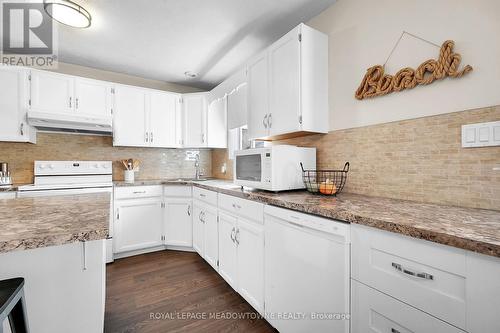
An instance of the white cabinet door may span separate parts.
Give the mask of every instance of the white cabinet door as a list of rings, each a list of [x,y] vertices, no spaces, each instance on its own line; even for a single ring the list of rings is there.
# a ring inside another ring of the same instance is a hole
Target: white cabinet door
[[[149,120],[150,146],[155,147],[176,147],[177,145],[176,139],[177,119],[176,115],[179,104],[179,95],[174,93],[151,91],[149,95]]]
[[[206,132],[207,97],[206,93],[183,94],[183,109],[184,131],[184,147],[207,147]]]
[[[217,210],[215,207],[207,206],[203,208],[204,237],[204,258],[214,269],[218,270],[217,264],[219,252],[218,241],[218,231]]]
[[[264,309],[264,233],[263,226],[239,218],[237,230],[235,236],[238,256],[237,260],[238,264],[238,282],[239,292],[259,313],[263,313]]]
[[[77,114],[104,117],[111,117],[112,101],[113,101],[112,94],[112,85],[107,82],[81,78],[75,78],[75,107]]]
[[[204,257],[204,224],[202,220],[202,207],[194,201],[193,206],[193,248],[200,256]]]
[[[150,199],[136,199],[117,201],[117,213],[114,228],[115,253],[143,249],[162,245],[162,233],[163,225],[162,221],[163,211],[161,205],[161,198],[154,198]]]
[[[31,70],[31,111],[49,113],[73,113],[74,111],[75,102],[73,94],[74,92],[74,77],[43,71]]]
[[[467,251],[467,279],[466,284],[467,296],[467,317],[466,321],[467,325],[466,330],[471,333],[494,332],[500,332],[500,320],[499,316],[500,302],[500,258],[471,252]]]
[[[227,148],[227,98],[223,97],[215,100],[211,102],[208,108],[207,121],[207,131],[208,147],[213,148]]]
[[[301,57],[299,36],[300,30],[300,26],[291,31],[280,39],[269,48],[269,85],[270,97],[269,101],[270,109],[269,121],[270,127],[270,135],[274,136],[299,130],[299,118],[301,110],[300,104],[301,88],[300,84],[301,80],[300,72],[301,66]]]
[[[268,66],[268,60],[267,51],[262,53],[250,61],[247,68],[248,88],[248,121],[249,135],[250,139],[260,138],[268,136],[268,124],[269,102]]]
[[[117,85],[115,88],[115,108],[113,126],[114,146],[139,146],[141,147],[149,145],[149,135],[146,126],[146,90],[132,87]]]
[[[219,213],[219,273],[233,289],[237,290],[237,252],[235,238],[237,223],[237,218],[223,213]]]
[[[227,115],[228,129],[232,129],[248,125],[248,114],[247,110],[248,106],[247,99],[247,84],[248,83],[244,82],[234,89],[227,97]]]
[[[27,71],[22,69],[0,66],[0,90],[2,95],[0,99],[0,141],[14,141],[23,142],[28,141],[27,131],[29,130],[26,123],[27,99],[26,93],[28,92],[27,87]]]
[[[78,242],[57,246],[51,246],[33,249],[28,251],[14,251],[0,254],[0,280],[22,276],[25,280],[24,288],[27,305],[27,318],[30,332],[45,333],[78,333],[103,332],[104,319],[105,281],[106,268],[104,260],[104,240],[83,242]]]
[[[191,199],[186,199],[166,198],[165,202],[164,219],[165,245],[189,247],[193,246],[192,237],[193,230],[192,225],[192,203]]]

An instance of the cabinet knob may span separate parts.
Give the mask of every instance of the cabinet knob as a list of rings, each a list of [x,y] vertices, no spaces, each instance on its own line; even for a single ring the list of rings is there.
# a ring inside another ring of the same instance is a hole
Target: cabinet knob
[[[268,127],[267,123],[267,119],[268,115],[266,114],[263,119],[263,124],[266,129]]]

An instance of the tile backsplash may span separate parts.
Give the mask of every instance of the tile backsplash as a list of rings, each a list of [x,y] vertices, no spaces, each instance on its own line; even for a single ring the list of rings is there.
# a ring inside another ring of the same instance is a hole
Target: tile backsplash
[[[461,148],[461,125],[467,124],[500,120],[500,106],[485,108],[350,129],[334,131],[324,135],[316,135],[285,140],[277,143],[313,147],[317,147],[317,167],[322,169],[341,168],[347,160],[351,166],[346,185],[345,192],[440,204],[500,210],[500,171],[494,170],[500,166],[500,147],[468,148]],[[219,176],[232,179],[232,162],[227,160],[226,150],[214,150],[212,157],[213,171]],[[220,167],[225,161],[228,166],[228,173],[224,175],[219,174]]]
[[[144,148],[122,147],[112,147],[112,137],[48,133],[37,133],[37,144],[0,142],[0,160],[9,163],[14,183],[31,183],[33,179],[33,160],[113,160],[113,180],[123,180],[124,175],[123,168],[118,161],[122,159],[135,158],[142,162],[139,170],[136,174],[136,179],[143,180],[164,178],[193,177],[195,173],[194,162],[185,160],[185,149]],[[211,175],[211,151],[203,148],[200,152],[200,166],[206,175]]]

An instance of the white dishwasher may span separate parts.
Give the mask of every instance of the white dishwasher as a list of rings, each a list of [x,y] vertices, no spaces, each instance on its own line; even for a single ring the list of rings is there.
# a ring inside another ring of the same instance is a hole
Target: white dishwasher
[[[269,322],[282,333],[300,332],[331,333],[349,332],[350,284],[349,278],[350,266],[350,225],[348,224],[272,206],[265,206],[265,313]]]

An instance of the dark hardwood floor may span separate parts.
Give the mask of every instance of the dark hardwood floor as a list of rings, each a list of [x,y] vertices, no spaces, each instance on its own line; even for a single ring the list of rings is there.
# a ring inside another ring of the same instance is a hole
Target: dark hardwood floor
[[[107,266],[107,287],[105,321],[105,332],[204,332],[277,332],[263,319],[258,317],[257,312],[222,279],[198,254],[178,251],[162,251],[118,260]]]

